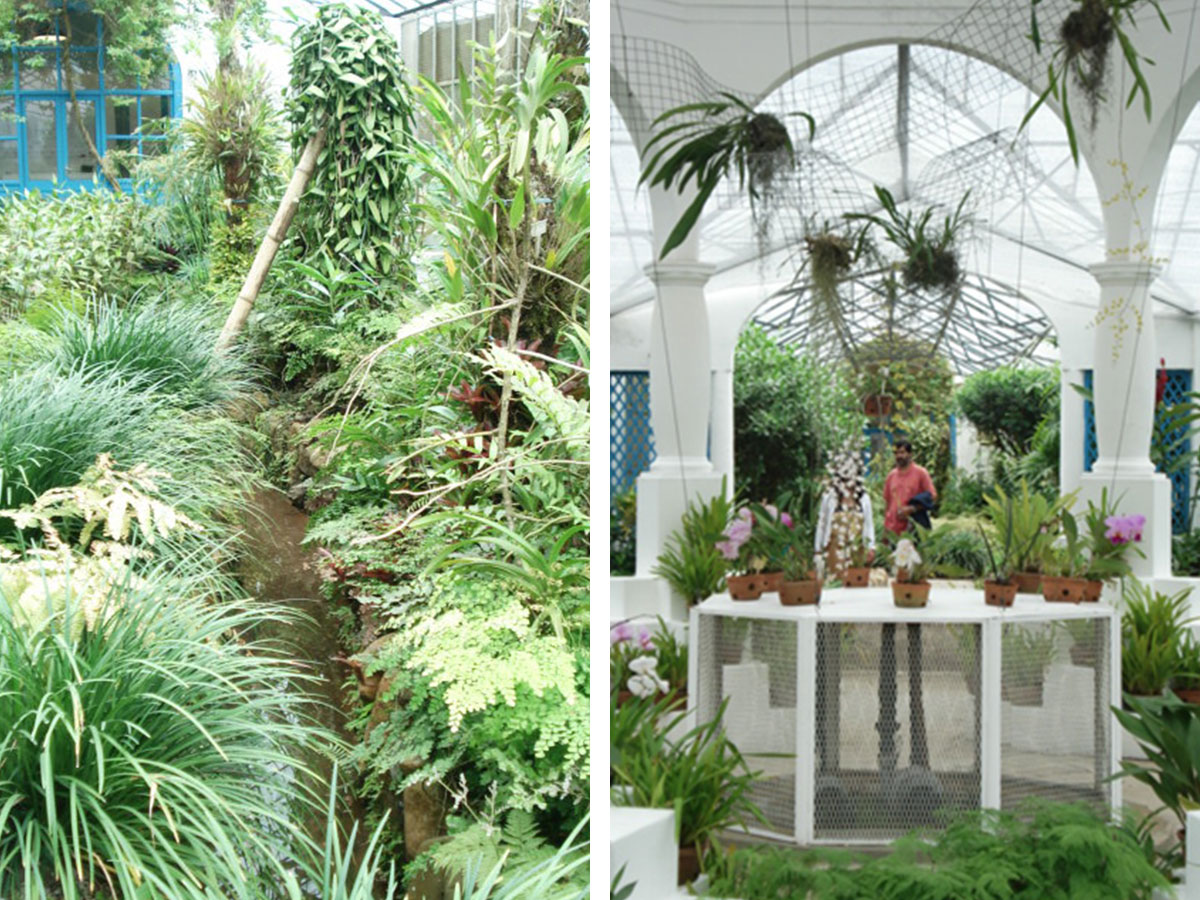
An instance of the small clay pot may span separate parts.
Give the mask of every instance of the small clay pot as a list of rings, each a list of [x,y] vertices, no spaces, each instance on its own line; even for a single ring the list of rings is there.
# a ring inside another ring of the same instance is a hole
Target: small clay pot
[[[696,848],[693,846],[681,847],[678,852],[678,876],[677,885],[682,886],[695,880],[700,875],[700,858]]]
[[[897,607],[908,608],[921,608],[927,605],[931,585],[928,581],[914,582],[908,582],[892,581],[892,589],[894,602]]]
[[[1172,690],[1179,699],[1185,702],[1196,705],[1200,705],[1200,688],[1173,688]]]
[[[728,592],[733,600],[758,600],[764,590],[760,576],[756,573],[751,574],[727,576],[726,581]]]
[[[783,582],[783,575],[782,571],[775,571],[773,572],[765,572],[759,573],[760,582],[762,585],[762,593],[778,592]]]
[[[1086,580],[1083,595],[1083,602],[1098,602],[1102,593],[1103,583],[1101,580]]]
[[[821,582],[814,580],[805,580],[801,581],[784,581],[781,586],[779,592],[781,604],[786,606],[805,605],[815,605],[819,603],[821,591]]]
[[[1041,593],[1041,583],[1042,577],[1041,573],[1020,572],[1013,574],[1012,578],[1017,585],[1017,592],[1037,594]]]
[[[863,588],[868,586],[870,577],[870,567],[864,567],[856,568],[852,567],[845,570],[844,586],[858,588]]]
[[[1045,600],[1051,602],[1065,602],[1078,603],[1083,602],[1087,582],[1081,578],[1072,578],[1042,575],[1042,593]]]
[[[989,581],[984,582],[985,605],[1008,607],[1013,605],[1018,588],[1014,580],[1007,583],[1000,583]]]

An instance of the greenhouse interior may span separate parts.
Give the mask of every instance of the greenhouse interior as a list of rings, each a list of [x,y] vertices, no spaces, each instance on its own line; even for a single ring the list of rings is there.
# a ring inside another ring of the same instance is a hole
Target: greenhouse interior
[[[1200,7],[1184,0],[985,0],[932,4],[775,0],[723,3],[614,0],[611,7],[610,314],[610,860],[615,896],[636,900],[697,894],[725,898],[1200,897],[1200,671],[1200,522],[1196,515],[1200,438],[1197,219],[1200,160]]]
[[[590,27],[586,4],[519,0],[400,0],[286,4],[277,0],[12,0],[0,8],[0,375],[0,897],[4,900],[459,900],[587,897],[589,889],[589,467]]]

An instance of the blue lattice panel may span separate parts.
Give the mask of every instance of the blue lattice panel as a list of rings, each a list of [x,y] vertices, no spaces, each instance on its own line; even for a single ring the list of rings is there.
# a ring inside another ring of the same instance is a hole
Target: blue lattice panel
[[[615,371],[610,373],[610,497],[622,493],[633,487],[638,475],[649,468],[655,457],[654,441],[650,418],[649,385],[649,373],[644,371]]]
[[[1172,429],[1173,421],[1164,418],[1161,411],[1185,400],[1192,387],[1192,371],[1184,369],[1168,369],[1164,394],[1155,416],[1155,439],[1167,443],[1177,440],[1187,432],[1186,424]],[[1172,530],[1174,534],[1187,533],[1190,522],[1190,466],[1184,466],[1169,475],[1172,485]],[[1084,469],[1090,471],[1098,456],[1098,450],[1093,403],[1086,399],[1084,409]],[[1170,453],[1167,463],[1190,454],[1191,444],[1189,440],[1181,443]],[[1093,387],[1093,370],[1084,370],[1084,386],[1090,391]]]

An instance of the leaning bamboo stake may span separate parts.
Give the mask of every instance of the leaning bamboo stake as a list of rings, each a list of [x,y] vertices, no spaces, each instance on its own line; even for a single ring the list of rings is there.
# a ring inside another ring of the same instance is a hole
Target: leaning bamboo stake
[[[227,347],[242,329],[246,321],[297,210],[301,198],[311,179],[318,156],[326,140],[326,130],[323,126],[309,140],[294,171],[284,196],[258,250],[238,296],[217,341],[217,349],[221,350]]]

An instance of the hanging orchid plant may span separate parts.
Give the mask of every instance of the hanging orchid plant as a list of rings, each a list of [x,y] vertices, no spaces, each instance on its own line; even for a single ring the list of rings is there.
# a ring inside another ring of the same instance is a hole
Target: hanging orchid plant
[[[769,226],[767,216],[773,196],[772,189],[781,174],[793,167],[795,160],[794,146],[785,123],[774,114],[758,111],[734,94],[719,92],[720,99],[671,108],[652,122],[653,135],[644,149],[649,158],[639,182],[683,192],[693,180],[698,193],[673,228],[663,246],[661,259],[683,242],[697,222],[709,198],[726,175],[736,172],[739,190],[747,190],[760,237]],[[809,141],[815,134],[815,120],[807,112],[790,113],[807,120]]]
[[[1061,107],[1072,159],[1077,166],[1079,161],[1077,136],[1068,99],[1070,83],[1083,93],[1089,109],[1089,131],[1095,128],[1099,106],[1106,98],[1105,88],[1108,78],[1108,55],[1114,40],[1118,42],[1133,81],[1125,106],[1130,107],[1140,94],[1147,121],[1152,115],[1150,90],[1142,69],[1143,64],[1152,65],[1153,61],[1139,53],[1133,44],[1129,32],[1138,25],[1137,16],[1144,7],[1152,7],[1164,28],[1169,32],[1171,28],[1158,0],[1076,0],[1076,5],[1064,18],[1059,26],[1047,67],[1047,85],[1026,114],[1019,127],[1023,129],[1046,100],[1052,97]],[[1038,17],[1038,7],[1044,0],[1030,0],[1030,38],[1038,54],[1042,52],[1043,40]]]

